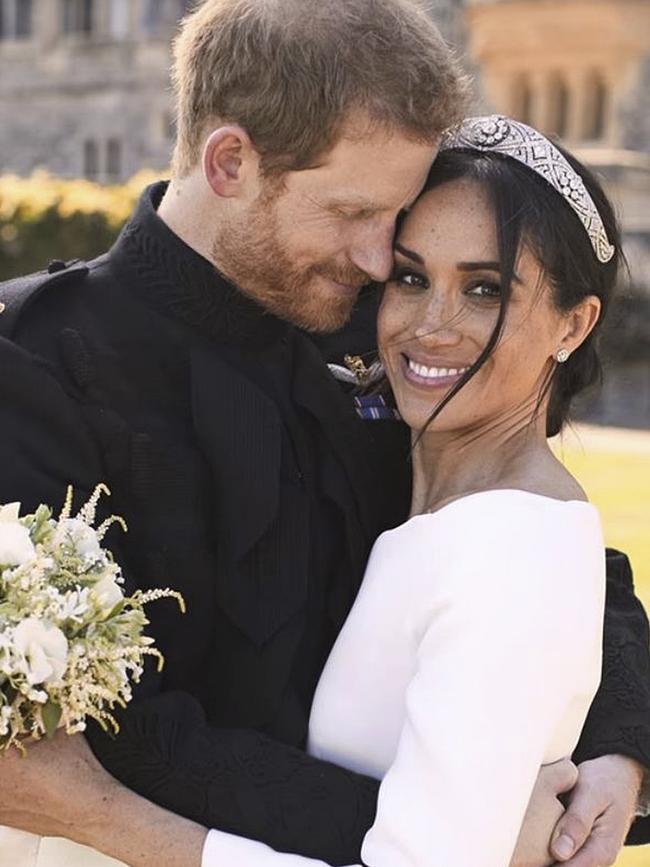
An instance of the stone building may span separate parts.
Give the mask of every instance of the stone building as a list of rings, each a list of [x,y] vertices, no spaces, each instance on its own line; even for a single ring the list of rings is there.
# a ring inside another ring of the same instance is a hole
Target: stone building
[[[26,174],[42,166],[63,177],[84,177],[107,182],[123,180],[143,167],[162,168],[168,164],[174,134],[169,91],[169,41],[178,20],[190,3],[183,0],[0,0],[0,171]]]
[[[650,3],[646,0],[466,0],[465,23],[468,53],[479,67],[483,102],[486,108],[517,117],[548,133],[560,136],[570,149],[602,176],[620,214],[631,275],[606,340],[610,363],[603,390],[590,412],[603,421],[650,427]]]
[[[62,177],[86,177],[108,183],[126,179],[141,168],[163,169],[168,165],[174,134],[169,87],[170,40],[179,19],[196,0],[0,0],[0,171],[27,174],[41,166]],[[451,41],[460,38],[462,0],[426,0]]]
[[[560,137],[578,156],[604,173],[619,204],[627,232],[650,232],[650,209],[647,202],[650,189],[650,6],[647,0],[469,0],[466,15],[469,52],[480,67],[484,99],[490,106]]]

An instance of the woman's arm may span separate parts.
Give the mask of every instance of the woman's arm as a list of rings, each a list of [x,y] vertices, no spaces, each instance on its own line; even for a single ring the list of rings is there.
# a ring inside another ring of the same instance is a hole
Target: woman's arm
[[[506,516],[482,508],[474,515],[457,515],[469,530],[464,546],[448,551],[439,539],[420,552],[420,569],[447,556],[447,564],[430,575],[439,586],[435,605],[429,607],[428,621],[419,641],[415,673],[407,693],[407,713],[396,758],[381,786],[377,819],[364,841],[361,858],[368,867],[503,867],[510,861],[540,765],[571,752],[597,684],[600,661],[605,567],[597,543],[586,568],[579,538],[573,539],[560,505],[551,507],[549,523],[545,510],[531,515],[521,502],[515,512]],[[275,853],[267,847],[211,831],[205,845],[203,867],[216,867],[227,862],[233,867],[313,867],[323,863]]]

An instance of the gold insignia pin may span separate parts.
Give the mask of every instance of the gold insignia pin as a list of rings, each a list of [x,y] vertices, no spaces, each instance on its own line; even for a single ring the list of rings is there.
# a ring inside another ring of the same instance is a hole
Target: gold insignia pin
[[[371,372],[366,366],[363,360],[360,356],[353,356],[348,354],[344,356],[344,361],[347,367],[355,377],[359,385],[364,385],[368,380],[371,374]]]

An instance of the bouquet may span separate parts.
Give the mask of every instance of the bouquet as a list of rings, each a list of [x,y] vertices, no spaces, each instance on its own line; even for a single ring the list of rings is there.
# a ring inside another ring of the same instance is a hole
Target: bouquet
[[[164,659],[144,631],[149,622],[144,611],[145,604],[164,597],[174,597],[184,611],[183,597],[168,589],[124,595],[121,568],[101,543],[109,527],[116,522],[126,529],[123,519],[113,516],[95,528],[97,506],[102,493],[110,493],[104,485],[99,485],[78,514],[72,518],[72,488],[68,492],[64,508],[56,521],[49,507],[42,505],[32,514],[21,516],[18,502],[0,507],[0,752],[14,746],[24,752],[29,740],[51,737],[60,727],[70,734],[82,732],[91,718],[105,728],[119,729],[111,710],[128,703],[132,695],[132,684],[141,678],[146,656],[155,656],[160,667]],[[28,863],[19,854],[35,851],[32,835],[0,828],[0,847],[5,855],[8,847],[17,854],[11,864]]]

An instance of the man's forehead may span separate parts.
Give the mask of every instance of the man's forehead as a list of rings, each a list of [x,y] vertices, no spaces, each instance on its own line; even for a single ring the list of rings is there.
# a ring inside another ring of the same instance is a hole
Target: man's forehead
[[[381,164],[386,170],[407,172],[410,166],[426,163],[431,164],[437,152],[438,142],[427,142],[417,141],[400,131],[389,132],[381,129],[373,133],[369,132],[364,138],[342,136],[330,151],[319,160],[320,166],[334,171],[346,169],[371,174]]]
[[[403,136],[400,140],[395,137],[384,137],[378,142],[370,141],[342,140],[315,165],[296,173],[296,186],[305,190],[310,189],[333,200],[343,201],[351,206],[366,207],[394,207],[397,202],[404,204],[412,203],[423,185],[437,150],[435,144],[417,143]]]

